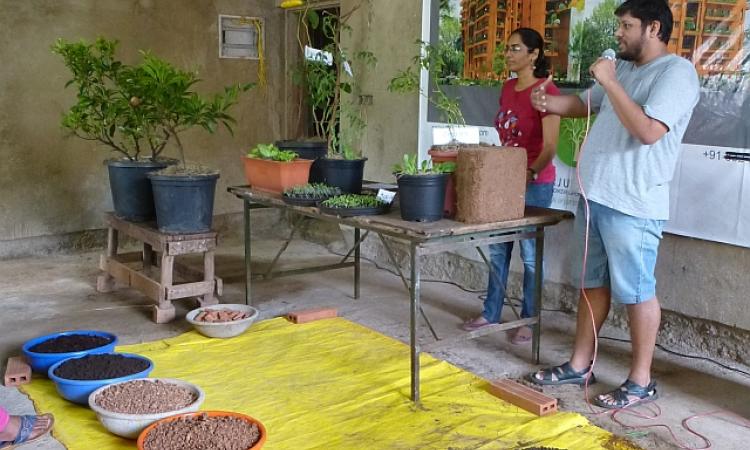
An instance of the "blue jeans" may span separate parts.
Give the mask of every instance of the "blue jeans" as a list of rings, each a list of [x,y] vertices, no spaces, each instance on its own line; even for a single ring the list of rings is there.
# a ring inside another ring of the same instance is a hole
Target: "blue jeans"
[[[483,317],[489,322],[497,324],[500,320],[505,296],[513,246],[513,242],[502,243],[490,245],[490,263],[497,277],[490,273],[487,296],[484,302]],[[523,302],[521,314],[522,318],[532,317],[534,302],[534,284],[536,269],[535,259],[536,255],[536,243],[534,238],[520,241],[521,258],[524,266],[523,285]],[[547,207],[551,205],[553,190],[553,183],[535,184],[527,185],[525,204],[529,206]]]

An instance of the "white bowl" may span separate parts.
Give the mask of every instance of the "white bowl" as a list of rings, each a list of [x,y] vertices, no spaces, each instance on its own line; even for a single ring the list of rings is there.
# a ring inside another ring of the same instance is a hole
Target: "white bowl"
[[[158,378],[140,378],[142,379],[129,380],[108,385],[100,388],[91,393],[88,402],[90,407],[96,414],[98,419],[105,428],[110,432],[116,435],[131,439],[135,439],[145,428],[154,422],[173,415],[198,411],[205,398],[205,394],[201,388],[196,385],[178,379]],[[96,403],[96,397],[104,390],[118,384],[128,383],[134,381],[146,381],[153,382],[158,381],[173,384],[187,388],[197,394],[197,399],[192,403],[186,407],[177,410],[160,413],[150,414],[129,414],[112,412],[104,409]]]
[[[198,308],[187,313],[186,320],[200,333],[208,337],[221,338],[228,338],[236,336],[246,331],[257,318],[259,314],[258,310],[248,305],[236,304],[217,304]],[[196,321],[195,318],[200,312],[207,310],[218,310],[220,309],[243,312],[251,314],[247,318],[234,321],[224,322],[214,322],[216,323]]]

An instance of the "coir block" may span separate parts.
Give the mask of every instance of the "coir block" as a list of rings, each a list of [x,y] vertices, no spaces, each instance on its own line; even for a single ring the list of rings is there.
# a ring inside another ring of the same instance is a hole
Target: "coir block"
[[[6,387],[11,387],[26,384],[31,382],[31,367],[25,360],[23,357],[10,357],[7,362],[4,379],[4,383]]]
[[[457,210],[456,221],[468,223],[482,223],[497,222],[522,218],[524,214],[527,166],[526,150],[518,147],[498,147],[481,146],[461,147],[458,153],[456,170]]]

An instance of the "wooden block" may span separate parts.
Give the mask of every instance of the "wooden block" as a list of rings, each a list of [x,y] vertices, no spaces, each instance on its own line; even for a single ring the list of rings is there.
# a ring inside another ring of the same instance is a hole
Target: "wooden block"
[[[498,397],[517,406],[534,414],[541,416],[551,414],[557,412],[557,399],[536,391],[528,387],[511,380],[505,379],[498,379],[490,382],[489,392]]]
[[[458,151],[456,176],[457,204],[456,220],[467,223],[484,223],[497,222],[522,218],[524,214],[526,182],[526,152],[523,148],[513,147],[480,146],[461,147]]]
[[[334,308],[323,308],[321,309],[315,309],[296,311],[288,313],[287,317],[292,323],[300,324],[323,319],[337,317],[337,310]]]
[[[4,379],[4,385],[7,387],[19,386],[31,382],[31,367],[25,360],[23,357],[10,357],[7,362]]]
[[[173,320],[176,316],[176,310],[170,303],[170,307],[161,308],[155,305],[153,306],[152,313],[152,320],[156,323],[160,324],[169,322]]]

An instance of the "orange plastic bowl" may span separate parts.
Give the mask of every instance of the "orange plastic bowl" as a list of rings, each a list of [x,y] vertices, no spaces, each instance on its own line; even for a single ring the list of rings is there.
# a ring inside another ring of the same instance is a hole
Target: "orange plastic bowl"
[[[234,417],[257,425],[260,432],[260,439],[251,447],[247,450],[258,450],[262,448],[265,443],[267,436],[266,430],[263,424],[259,421],[247,415],[233,412],[217,411],[200,411],[193,413],[184,413],[168,417],[155,422],[143,430],[139,436],[137,442],[137,446],[138,450],[144,450],[144,443],[148,434],[159,425],[183,418],[188,418],[200,416],[206,414],[210,417]]]

